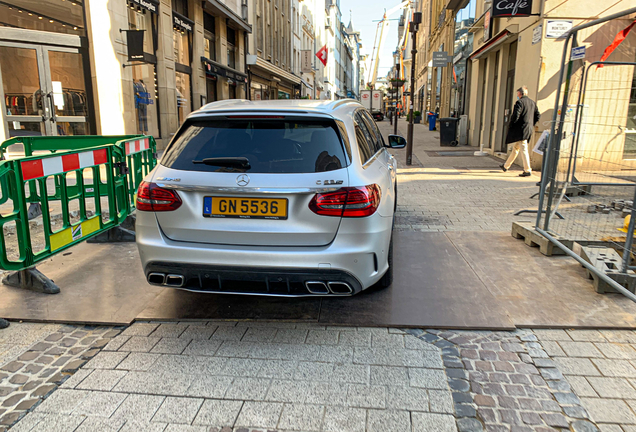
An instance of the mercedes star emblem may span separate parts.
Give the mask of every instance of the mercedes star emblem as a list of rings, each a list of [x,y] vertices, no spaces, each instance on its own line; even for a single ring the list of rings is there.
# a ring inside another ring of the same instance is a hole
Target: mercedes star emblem
[[[249,176],[245,174],[242,174],[237,177],[236,181],[239,186],[245,186],[249,184],[250,180]]]

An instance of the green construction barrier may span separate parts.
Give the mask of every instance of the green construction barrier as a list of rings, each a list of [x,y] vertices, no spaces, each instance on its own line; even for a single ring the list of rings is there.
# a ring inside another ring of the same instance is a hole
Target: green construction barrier
[[[31,268],[36,264],[83,241],[118,226],[135,210],[136,190],[143,179],[156,165],[156,144],[152,136],[127,135],[123,136],[20,137],[14,138],[0,144],[0,155],[5,158],[9,145],[22,144],[26,156],[0,161],[0,225],[2,232],[0,243],[0,269],[19,271]],[[16,235],[19,257],[7,255],[7,240],[10,235]],[[30,221],[29,209],[35,207],[41,210],[41,224]],[[41,240],[35,248],[33,233],[39,234]],[[15,224],[15,233],[5,228],[9,224]],[[77,208],[72,210],[72,203]]]

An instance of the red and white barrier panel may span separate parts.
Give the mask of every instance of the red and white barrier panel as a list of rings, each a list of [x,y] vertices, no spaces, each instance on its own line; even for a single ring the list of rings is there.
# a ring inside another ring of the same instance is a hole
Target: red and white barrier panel
[[[21,162],[23,180],[30,180],[43,177],[67,172],[106,163],[107,161],[107,149],[102,149],[72,154],[27,161]]]
[[[147,138],[131,141],[126,142],[125,145],[126,155],[137,153],[141,151],[148,150],[150,147],[149,139]]]

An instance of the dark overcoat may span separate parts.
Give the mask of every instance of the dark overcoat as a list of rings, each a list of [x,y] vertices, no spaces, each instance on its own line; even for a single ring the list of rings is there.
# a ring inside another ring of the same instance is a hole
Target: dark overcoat
[[[529,141],[532,137],[534,125],[540,120],[540,113],[534,101],[526,96],[522,96],[515,104],[512,116],[510,121],[506,140],[506,144],[512,143],[525,140]]]

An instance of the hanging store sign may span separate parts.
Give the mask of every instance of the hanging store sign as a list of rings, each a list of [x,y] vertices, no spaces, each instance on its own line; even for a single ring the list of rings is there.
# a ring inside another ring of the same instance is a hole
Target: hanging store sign
[[[569,31],[573,26],[573,21],[569,20],[547,20],[546,25],[546,38],[552,38],[554,39],[559,38]]]
[[[131,6],[136,6],[141,7],[153,13],[158,14],[159,7],[159,3],[157,1],[153,0],[128,0],[128,4]]]
[[[494,18],[501,17],[523,17],[532,15],[532,0],[494,0],[492,15]]]
[[[144,61],[144,53],[143,49],[144,41],[144,34],[145,30],[126,30],[127,39],[128,61]]]
[[[193,30],[194,22],[191,20],[175,12],[173,12],[173,24],[176,29],[184,30],[190,32],[194,31]]]

